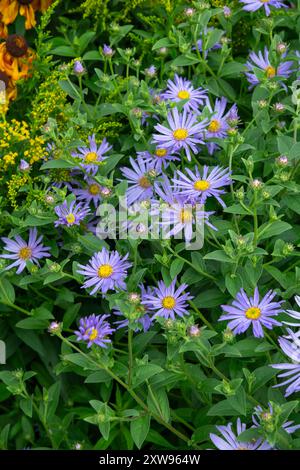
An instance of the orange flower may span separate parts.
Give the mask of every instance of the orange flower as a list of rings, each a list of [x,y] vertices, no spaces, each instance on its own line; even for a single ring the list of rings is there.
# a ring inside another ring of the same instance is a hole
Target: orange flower
[[[33,5],[32,5],[35,10],[39,10],[40,11],[45,12],[53,2],[53,0],[33,0]]]
[[[15,81],[29,76],[32,65],[35,55],[33,51],[29,49],[26,41],[24,37],[20,35],[15,34],[7,36],[6,42],[0,43],[0,70],[3,71]]]
[[[7,37],[8,33],[7,26],[3,23],[2,18],[2,13],[0,13],[0,38],[5,39]]]
[[[11,101],[15,99],[17,95],[17,90],[15,82],[4,72],[0,70],[0,104],[8,104],[10,100]],[[3,86],[4,83],[4,88]]]
[[[18,14],[25,17],[25,28],[29,29],[33,28],[36,24],[35,17],[35,10],[32,4],[34,0],[0,0],[0,10],[2,13],[3,17],[2,21],[7,25],[14,22]]]

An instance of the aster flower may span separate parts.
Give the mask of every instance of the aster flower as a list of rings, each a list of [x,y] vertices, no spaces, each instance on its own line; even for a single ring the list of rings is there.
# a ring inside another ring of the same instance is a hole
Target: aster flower
[[[252,12],[256,11],[262,7],[264,7],[265,12],[266,16],[270,16],[270,6],[271,6],[277,9],[280,8],[289,8],[285,4],[277,0],[239,0],[241,4],[242,3],[246,5],[243,8],[243,10]]]
[[[161,97],[166,100],[170,100],[172,102],[180,102],[184,100],[186,101],[183,107],[187,111],[198,111],[199,106],[205,105],[207,98],[207,92],[201,88],[195,89],[190,81],[175,74],[174,81],[169,79],[167,83],[167,90],[161,94]]]
[[[100,202],[102,194],[102,191],[103,187],[98,183],[94,180],[90,178],[85,178],[86,182],[86,186],[72,189],[72,191],[76,196],[79,201],[83,201],[88,204],[91,202],[93,202],[95,208],[97,208]]]
[[[285,398],[292,394],[300,391],[300,330],[296,334],[289,329],[287,330],[289,335],[285,337],[280,337],[278,341],[280,346],[282,350],[285,354],[293,363],[288,363],[272,364],[271,367],[275,369],[286,371],[278,375],[278,378],[282,378],[287,379],[282,382],[274,387],[274,388],[283,386],[288,385],[285,392]]]
[[[96,175],[98,168],[98,164],[103,161],[106,157],[103,155],[113,148],[107,141],[105,137],[102,142],[98,148],[96,141],[94,133],[93,135],[88,137],[89,143],[89,147],[79,147],[78,150],[79,154],[73,152],[72,156],[81,158],[84,162],[79,165],[87,172]]]
[[[148,68],[146,68],[144,72],[146,76],[149,76],[147,77],[152,78],[156,76],[157,71],[155,66],[153,65],[152,65]]]
[[[175,315],[182,317],[189,314],[187,309],[188,305],[187,301],[193,298],[189,293],[184,294],[183,292],[188,286],[187,284],[183,284],[178,288],[176,290],[176,277],[167,288],[163,281],[158,281],[158,287],[154,288],[152,293],[147,293],[141,303],[147,307],[151,311],[156,311],[152,318],[159,316],[168,319],[168,318],[175,319]]]
[[[217,138],[224,139],[227,135],[227,131],[229,127],[227,120],[228,115],[232,112],[232,107],[227,114],[225,113],[227,104],[227,100],[224,96],[220,99],[216,99],[215,104],[213,109],[208,101],[208,108],[212,114],[211,118],[205,133],[205,139]],[[208,142],[207,145],[209,153],[213,154],[218,147],[214,142]]]
[[[254,425],[254,427],[259,427],[264,423],[271,423],[274,418],[274,410],[271,402],[269,402],[268,405],[268,409],[264,410],[260,405],[255,407],[254,410],[254,415],[253,413],[252,418]],[[291,434],[295,432],[296,430],[300,428],[300,424],[295,426],[293,421],[286,421],[288,422],[284,422],[281,426],[287,433]]]
[[[291,326],[295,326],[300,328],[300,312],[298,312],[294,310],[287,310],[286,312],[290,317],[296,319],[294,320],[298,320],[295,322],[291,322],[283,321],[284,324]],[[300,296],[295,296],[295,300],[298,306],[300,307]]]
[[[74,74],[78,76],[83,75],[85,73],[85,69],[80,60],[76,60],[74,63],[73,70]]]
[[[104,56],[110,58],[114,55],[115,51],[109,46],[105,44],[104,43],[102,51]]]
[[[18,267],[16,273],[19,274],[25,269],[27,261],[31,262],[35,264],[39,265],[39,260],[45,257],[50,257],[50,252],[49,254],[50,247],[44,247],[42,243],[43,236],[37,237],[37,228],[29,229],[29,237],[28,242],[25,242],[23,238],[19,235],[14,235],[14,240],[4,237],[1,238],[5,244],[4,249],[12,254],[6,254],[0,255],[1,258],[15,260],[14,262],[5,268],[5,271],[14,267]]]
[[[78,203],[74,200],[69,203],[65,201],[60,205],[55,207],[55,212],[59,219],[54,222],[55,227],[61,225],[65,225],[69,227],[75,225],[79,225],[82,220],[90,213],[89,207],[80,203]]]
[[[222,437],[220,437],[213,433],[210,434],[210,438],[216,447],[220,450],[228,450],[226,451],[235,450],[270,450],[271,446],[265,441],[260,438],[254,442],[241,442],[236,438],[246,430],[246,424],[241,422],[239,417],[236,424],[236,434],[232,429],[232,423],[227,424],[226,426],[222,425],[216,427]]]
[[[263,326],[270,330],[275,326],[279,326],[282,324],[273,318],[283,311],[281,307],[283,301],[277,302],[272,302],[276,294],[276,293],[270,290],[260,301],[259,289],[255,287],[254,296],[249,298],[248,297],[243,289],[240,290],[232,304],[232,306],[226,305],[221,306],[225,314],[220,317],[218,321],[230,320],[228,327],[232,330],[234,334],[240,334],[246,331],[251,326],[252,326],[254,337],[264,337]]]
[[[204,120],[201,122],[197,122],[197,116],[193,114],[189,113],[185,110],[179,114],[178,109],[175,108],[168,114],[167,119],[169,127],[164,126],[160,124],[156,125],[155,128],[161,134],[153,134],[153,142],[163,148],[170,149],[174,151],[179,151],[180,149],[184,149],[188,159],[191,160],[190,149],[196,154],[198,153],[198,144],[204,144],[202,137],[203,131],[208,120]]]
[[[109,290],[121,289],[122,290],[126,289],[126,285],[124,281],[127,276],[127,270],[132,264],[126,261],[129,255],[128,252],[123,258],[116,250],[109,253],[106,248],[102,248],[102,250],[93,255],[89,262],[86,266],[79,264],[77,272],[83,275],[87,278],[83,285],[83,288],[92,288],[90,295],[92,295],[99,291],[104,294]]]
[[[208,197],[215,197],[223,207],[227,207],[219,195],[226,193],[221,187],[231,184],[230,171],[227,169],[223,169],[218,166],[214,167],[209,173],[209,167],[204,165],[202,175],[196,166],[194,172],[187,168],[185,169],[187,175],[177,169],[176,177],[172,181],[176,183],[181,195],[185,196],[188,198],[192,198],[203,205]]]
[[[265,52],[259,51],[257,55],[255,52],[251,52],[249,56],[249,60],[247,61],[246,66],[248,70],[245,74],[250,85],[249,89],[252,89],[253,87],[261,82],[261,79],[256,76],[256,69],[259,69],[264,72],[264,76],[265,80],[269,80],[275,78],[282,78],[287,79],[291,75],[293,71],[292,67],[293,65],[293,61],[285,61],[281,62],[277,68],[271,64],[269,57],[269,51],[265,46],[264,51]],[[286,89],[286,86],[280,81],[281,86]],[[286,53],[282,54],[282,59],[285,59]]]
[[[139,155],[136,161],[130,157],[130,161],[132,169],[125,167],[121,168],[121,172],[131,186],[127,189],[126,194],[127,200],[127,204],[130,205],[134,202],[142,201],[151,198],[153,194],[153,178],[157,176],[157,172],[158,171],[154,170],[153,164],[144,161]]]
[[[201,205],[197,204],[190,198],[189,204],[186,196],[179,194],[175,183],[174,190],[172,187],[168,178],[164,175],[163,180],[155,185],[156,192],[166,204],[159,205],[159,203],[153,205],[152,214],[160,217],[159,223],[164,229],[166,238],[182,233],[186,241],[190,242],[193,236],[194,228],[196,232],[205,224],[214,230],[218,230],[210,223],[209,218],[215,212],[207,212],[202,209]]]
[[[88,343],[87,346],[89,348],[94,344],[106,349],[108,343],[111,343],[111,339],[109,337],[116,329],[112,328],[106,319],[110,317],[110,315],[97,315],[93,314],[91,315],[80,319],[79,326],[79,330],[74,332],[77,337],[77,341],[85,341]]]
[[[158,147],[151,153],[149,151],[137,152],[137,155],[158,172],[160,173],[164,167],[165,170],[171,161],[181,160],[180,158],[172,154],[169,149]]]

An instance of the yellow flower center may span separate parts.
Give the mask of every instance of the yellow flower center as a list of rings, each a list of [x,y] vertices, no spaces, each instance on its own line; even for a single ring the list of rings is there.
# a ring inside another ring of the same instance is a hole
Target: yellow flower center
[[[188,136],[189,135],[187,129],[181,128],[177,129],[173,132],[173,137],[177,140],[185,140]]]
[[[208,127],[208,130],[211,132],[215,132],[219,131],[219,130],[221,126],[220,122],[217,120],[215,119],[211,121]]]
[[[188,99],[190,98],[190,94],[189,92],[185,90],[182,90],[178,92],[177,96],[178,98],[183,100]]]
[[[147,176],[142,176],[139,180],[138,182],[140,187],[144,188],[145,189],[150,188],[152,186],[150,181]]]
[[[246,318],[252,320],[256,320],[261,316],[261,312],[260,308],[256,307],[251,307],[247,309],[245,313]]]
[[[89,339],[92,341],[96,339],[98,335],[98,332],[96,328],[92,328],[91,332],[89,336]]]
[[[107,264],[102,264],[98,269],[98,276],[102,278],[107,278],[111,276],[113,272],[113,269],[111,265]]]
[[[260,0],[261,3],[269,3],[270,0]]]
[[[273,78],[276,74],[276,70],[275,68],[271,66],[267,66],[265,69],[265,71],[267,78]]]
[[[210,188],[210,183],[208,181],[204,180],[196,180],[194,184],[194,189],[198,191],[205,191]]]
[[[166,156],[167,152],[167,150],[163,148],[157,148],[155,152],[155,154],[156,156],[161,158],[162,157]]]
[[[96,195],[100,193],[100,188],[98,184],[94,183],[89,186],[89,193],[92,195]]]
[[[190,210],[182,209],[180,213],[180,222],[183,223],[191,222],[192,220],[192,212]]]
[[[74,223],[76,219],[73,213],[71,213],[67,215],[66,218],[66,219],[69,224],[73,224]]]
[[[31,258],[32,252],[31,248],[27,247],[24,247],[19,250],[19,257],[23,260],[27,260]]]
[[[176,303],[176,301],[174,297],[170,296],[167,296],[162,299],[162,306],[167,309],[173,309],[175,307]]]
[[[97,153],[95,152],[90,152],[85,155],[85,161],[88,163],[92,163],[96,161],[97,161],[98,157]]]

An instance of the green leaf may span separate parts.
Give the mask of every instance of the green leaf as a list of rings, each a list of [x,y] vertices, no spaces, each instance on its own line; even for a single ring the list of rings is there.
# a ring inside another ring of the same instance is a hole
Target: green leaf
[[[43,307],[40,307],[32,311],[32,316],[28,318],[21,320],[15,325],[19,328],[26,329],[42,329],[47,328],[49,324],[49,320],[54,318],[51,312],[47,309]]]
[[[141,448],[148,434],[150,427],[150,423],[151,419],[150,415],[143,415],[145,416],[140,416],[140,417],[131,421],[130,427],[130,431],[132,438],[138,449],[142,449]]]
[[[57,159],[52,159],[54,160],[50,160],[43,164],[40,169],[42,170],[51,169],[61,169],[74,168],[75,164],[71,162],[65,161],[67,160]]]
[[[183,55],[179,55],[172,63],[172,66],[187,66],[195,64],[200,62],[198,57],[196,55],[192,54],[187,54]]]
[[[85,53],[82,58],[84,60],[88,60],[97,61],[101,60],[101,56],[98,50],[93,50]]]
[[[104,370],[101,370],[94,372],[88,376],[85,380],[85,383],[107,383],[112,380],[111,379],[110,375]]]
[[[163,371],[163,369],[159,366],[155,364],[144,364],[146,365],[136,367],[134,370],[134,378],[133,383],[135,387],[139,385],[149,379],[156,374],[157,374]]]
[[[152,50],[155,50],[163,47],[167,47],[168,48],[174,46],[174,44],[172,44],[168,38],[162,38],[155,42],[155,43],[152,48]]]
[[[260,430],[259,428],[251,428],[249,429],[248,429],[238,435],[237,440],[240,442],[248,442],[254,440],[256,440],[261,437]]]
[[[230,258],[223,250],[216,250],[212,252],[211,252],[204,256],[204,259],[214,260],[222,262],[233,263],[235,263],[235,260]]]
[[[15,293],[13,285],[5,278],[1,278],[3,279],[0,279],[0,301],[3,301],[3,303],[8,304],[13,304],[15,301]]]
[[[222,77],[235,78],[242,73],[245,69],[245,64],[233,61],[230,61],[222,66],[221,72],[220,76]]]
[[[166,391],[162,388],[156,389],[152,388],[152,392],[151,394],[149,390],[147,401],[150,410],[156,414],[160,415],[166,422],[169,422],[170,418],[170,410],[168,397]]]
[[[267,227],[268,223],[264,224],[259,228],[258,233],[258,238],[261,240],[269,238],[274,236],[279,235],[286,231],[291,229],[292,227],[291,225],[286,222],[279,220],[275,220],[271,225]]]
[[[243,387],[239,387],[234,396],[228,398],[229,403],[238,413],[243,415],[244,416],[245,416],[247,412],[246,407],[246,395],[245,391]]]
[[[71,353],[73,354],[68,354],[63,356],[63,360],[66,361],[70,362],[76,365],[81,367],[85,370],[96,370],[100,368],[86,357],[79,353]]]
[[[207,414],[209,416],[240,416],[240,412],[236,409],[237,408],[232,406],[232,404],[229,399],[225,399],[212,406],[208,411]]]
[[[170,268],[170,275],[173,280],[180,272],[181,272],[184,265],[184,260],[183,260],[176,258],[176,259],[172,261]]]
[[[19,405],[22,410],[26,416],[30,417],[31,419],[32,415],[32,407],[33,407],[32,403],[32,399],[31,397],[29,398],[25,398],[20,400]]]
[[[58,46],[50,51],[50,54],[67,57],[76,57],[77,54],[71,46]]]

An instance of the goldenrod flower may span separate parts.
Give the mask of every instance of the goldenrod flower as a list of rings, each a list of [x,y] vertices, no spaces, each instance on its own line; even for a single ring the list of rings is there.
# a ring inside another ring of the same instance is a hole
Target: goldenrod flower
[[[33,51],[29,49],[26,41],[24,37],[20,35],[14,34],[8,36],[5,42],[0,44],[0,70],[4,72],[9,76],[15,81],[19,80],[19,79],[28,77],[31,68],[32,62],[35,56]]]

